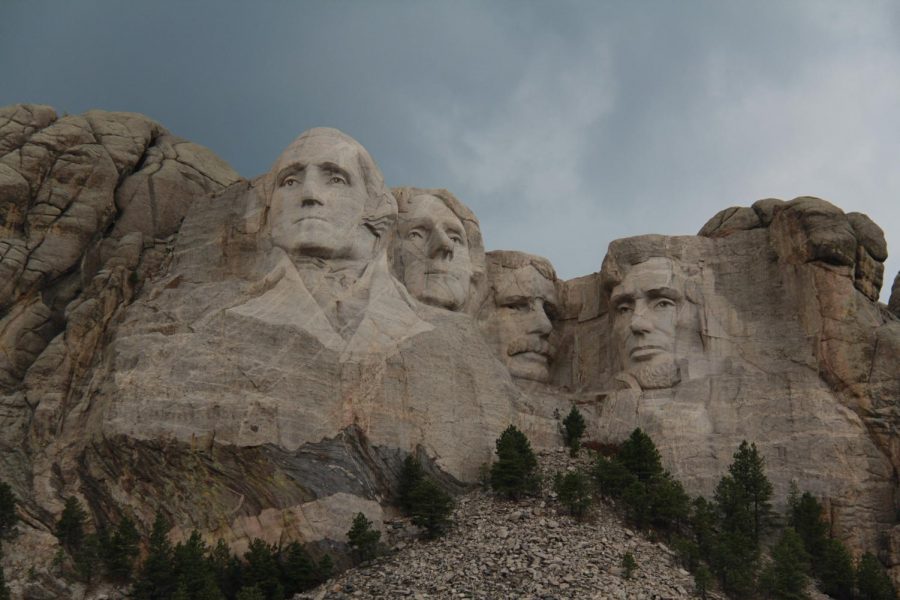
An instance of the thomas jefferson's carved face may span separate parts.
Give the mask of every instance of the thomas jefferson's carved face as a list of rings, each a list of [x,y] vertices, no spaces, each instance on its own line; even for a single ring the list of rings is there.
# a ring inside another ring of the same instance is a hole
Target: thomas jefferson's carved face
[[[425,303],[453,310],[461,310],[468,296],[472,274],[472,267],[465,229],[459,218],[437,197],[423,193],[411,199],[407,213],[402,213],[398,227],[400,239],[400,255],[403,266],[403,278],[406,286],[415,297]]]
[[[346,141],[330,135],[314,135],[297,140],[279,158],[275,167],[275,189],[272,197],[269,216],[273,243],[293,255],[314,256],[329,259],[337,258],[358,259],[371,257],[376,237],[361,224],[368,194],[359,165],[357,149]]]
[[[543,276],[531,264],[518,269],[502,269],[494,282],[495,293],[494,297],[495,307],[490,322],[499,352],[511,375],[524,379],[546,382],[550,376],[549,368],[554,354],[548,339],[552,330],[551,317],[555,315],[558,300],[554,283]]]
[[[675,358],[676,329],[680,310],[684,302],[684,279],[676,275],[674,262],[665,258],[652,258],[631,268],[620,285],[613,289],[609,305],[613,313],[613,336],[623,367],[628,371],[645,371],[669,364],[674,364]]]

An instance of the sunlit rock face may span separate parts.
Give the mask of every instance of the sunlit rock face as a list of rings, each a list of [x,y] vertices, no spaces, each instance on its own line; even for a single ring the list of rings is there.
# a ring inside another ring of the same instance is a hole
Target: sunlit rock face
[[[446,190],[387,187],[375,161],[357,141],[334,129],[313,129],[299,136],[261,177],[244,181],[209,151],[173,136],[142,115],[98,112],[60,118],[48,107],[24,105],[0,110],[0,478],[12,484],[26,515],[19,536],[3,546],[11,561],[47,554],[42,572],[52,579],[48,536],[68,495],[79,497],[99,526],[129,514],[146,530],[159,509],[172,521],[176,538],[196,526],[211,539],[221,536],[240,552],[252,536],[274,543],[296,539],[339,550],[354,514],[361,511],[378,524],[387,514],[403,457],[413,452],[447,487],[464,489],[491,458],[498,434],[513,422],[540,448],[561,444],[555,413],[580,405],[594,440],[618,443],[639,425],[653,436],[667,465],[693,494],[710,494],[744,438],[761,448],[780,505],[792,480],[822,500],[834,531],[859,551],[872,549],[900,572],[900,529],[896,526],[900,328],[895,291],[889,307],[878,303],[887,248],[878,225],[817,198],[769,199],[716,214],[696,236],[642,236],[613,241],[596,273],[560,282],[548,260],[518,251],[486,252],[475,215]]]

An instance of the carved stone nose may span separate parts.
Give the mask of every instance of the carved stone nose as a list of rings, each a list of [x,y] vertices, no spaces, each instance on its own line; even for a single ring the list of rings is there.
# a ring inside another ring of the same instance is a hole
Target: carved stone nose
[[[301,203],[301,207],[307,207],[322,206],[323,204],[321,201],[315,198],[304,198]]]
[[[432,234],[430,239],[431,249],[431,258],[442,258],[446,260],[451,260],[453,257],[453,242],[441,229],[435,229]]]

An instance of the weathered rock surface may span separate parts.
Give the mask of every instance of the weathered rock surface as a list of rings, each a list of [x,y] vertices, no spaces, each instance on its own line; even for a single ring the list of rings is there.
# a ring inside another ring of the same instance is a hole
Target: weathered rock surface
[[[612,242],[600,273],[564,283],[565,314],[561,325],[570,371],[557,373],[558,383],[595,392],[583,401],[593,412],[596,434],[604,441],[621,441],[638,425],[657,440],[668,468],[694,493],[710,494],[741,440],[754,441],[765,456],[777,499],[783,503],[792,480],[824,501],[836,532],[857,549],[876,549],[889,564],[898,565],[898,557],[888,550],[896,530],[898,443],[900,320],[877,301],[886,250],[881,230],[863,215],[845,214],[835,206],[813,197],[786,202],[770,199],[720,212],[703,227],[698,237],[641,236]]]
[[[391,195],[374,161],[357,142],[333,129],[307,131],[278,158],[271,172],[249,182],[207,151],[177,138],[141,115],[97,112],[59,118],[47,107],[25,105],[0,109],[0,473],[21,499],[22,532],[8,561],[39,554],[37,569],[46,569],[52,555],[42,556],[66,495],[81,498],[97,528],[128,514],[145,528],[163,510],[180,536],[195,527],[240,549],[254,536],[275,542],[293,539],[338,549],[356,511],[379,523],[394,516],[390,503],[402,459],[412,452],[448,487],[463,491],[491,458],[496,437],[511,422],[523,429],[539,449],[559,446],[557,414],[577,402],[589,418],[589,437],[616,443],[640,425],[655,438],[667,466],[692,492],[709,494],[743,438],[755,442],[764,455],[780,501],[792,480],[824,501],[835,532],[858,550],[873,550],[900,575],[897,472],[900,467],[900,322],[896,281],[890,307],[877,303],[888,248],[878,225],[817,198],[769,199],[718,213],[693,237],[642,236],[612,242],[600,272],[560,283],[548,261],[518,251],[484,253],[475,215],[446,191],[404,188]],[[492,580],[490,593],[539,593],[537,588],[511,588],[503,577]]]

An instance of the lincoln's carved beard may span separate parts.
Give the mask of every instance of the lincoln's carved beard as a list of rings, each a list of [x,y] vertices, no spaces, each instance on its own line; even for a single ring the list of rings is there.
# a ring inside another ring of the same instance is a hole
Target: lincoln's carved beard
[[[619,374],[616,378],[630,387],[634,388],[635,384],[640,389],[645,390],[670,388],[681,382],[681,372],[672,354],[660,358],[644,365],[639,365]]]

